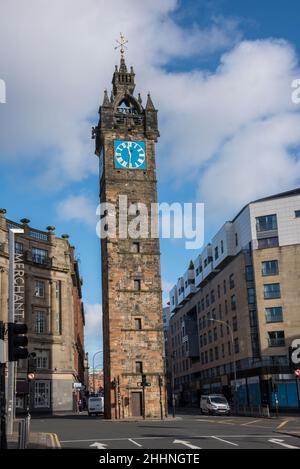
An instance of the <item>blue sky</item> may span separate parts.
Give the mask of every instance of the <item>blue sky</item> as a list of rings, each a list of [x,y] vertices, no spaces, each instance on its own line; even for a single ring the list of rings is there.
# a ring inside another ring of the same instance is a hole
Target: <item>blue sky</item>
[[[101,298],[100,281],[100,246],[95,232],[98,191],[97,159],[94,155],[94,143],[90,138],[90,128],[97,123],[99,106],[105,88],[109,89],[114,66],[119,60],[114,41],[122,30],[129,40],[126,62],[135,67],[137,87],[145,101],[148,89],[158,110],[161,136],[157,146],[158,190],[160,202],[205,202],[205,236],[207,242],[221,225],[250,200],[299,185],[300,111],[290,100],[292,79],[300,78],[299,64],[300,46],[300,5],[298,1],[218,0],[115,1],[112,6],[103,0],[28,0],[24,2],[0,0],[0,78],[5,80],[7,88],[7,104],[0,104],[0,205],[6,208],[8,217],[15,220],[27,216],[34,227],[43,229],[48,225],[56,225],[56,234],[69,233],[71,243],[76,246],[84,283],[83,293],[86,306],[87,323],[86,346],[90,354],[101,348],[100,331]],[[197,252],[185,249],[183,240],[161,240],[162,275],[165,294]]]

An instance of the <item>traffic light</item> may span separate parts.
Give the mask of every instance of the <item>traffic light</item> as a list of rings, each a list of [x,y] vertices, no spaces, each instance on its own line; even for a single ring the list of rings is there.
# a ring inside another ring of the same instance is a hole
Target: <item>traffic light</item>
[[[27,325],[22,323],[8,323],[8,357],[9,361],[16,361],[19,359],[24,359],[28,357],[28,351],[26,347],[28,344],[28,338],[23,334],[26,334],[28,330]]]
[[[36,363],[36,354],[35,352],[31,352],[28,357],[27,374],[27,379],[30,380],[34,379],[37,368]]]

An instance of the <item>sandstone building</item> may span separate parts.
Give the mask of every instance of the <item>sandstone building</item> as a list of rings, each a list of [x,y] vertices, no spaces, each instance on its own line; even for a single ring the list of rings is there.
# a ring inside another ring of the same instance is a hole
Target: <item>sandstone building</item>
[[[130,417],[163,418],[166,412],[165,404],[164,341],[162,317],[162,301],[159,239],[150,237],[133,239],[128,236],[121,238],[117,232],[116,236],[109,234],[101,240],[102,270],[104,364],[105,412],[106,418],[119,419]],[[112,81],[113,87],[110,100],[105,90],[103,102],[99,110],[100,117],[98,126],[93,130],[96,141],[96,150],[100,163],[100,201],[112,203],[118,214],[120,210],[119,195],[127,196],[128,206],[133,204],[136,208],[129,218],[139,215],[139,203],[144,203],[148,207],[157,200],[156,183],[155,144],[159,135],[157,124],[157,112],[149,95],[144,108],[140,95],[134,97],[135,77],[133,69],[128,70],[122,54],[120,66],[115,69]],[[144,374],[150,386],[143,389],[140,384]]]
[[[24,290],[20,293],[24,301],[24,320],[28,327],[29,352],[35,352],[37,369],[34,380],[30,383],[30,412],[46,412],[69,411],[75,410],[78,394],[73,383],[84,383],[85,356],[84,351],[84,311],[81,292],[81,279],[79,273],[78,263],[75,257],[74,247],[70,245],[67,234],[58,239],[54,232],[54,227],[48,227],[46,232],[32,228],[29,224],[29,220],[23,219],[19,224],[5,218],[5,210],[0,210],[0,319],[6,323],[8,319],[8,280],[9,258],[8,236],[9,228],[24,228],[24,234],[18,234],[15,238],[15,250],[24,265]],[[27,399],[25,392],[27,391],[27,360],[19,360],[17,368],[17,380],[16,387],[17,395],[16,404],[19,411],[26,409]]]
[[[174,377],[177,402],[183,405],[199,405],[200,394],[210,392],[223,392],[228,398],[232,398],[234,391],[240,406],[256,406],[267,403],[273,409],[277,397],[281,409],[294,409],[299,407],[300,390],[289,364],[289,347],[293,339],[300,338],[300,188],[252,202],[245,206],[232,221],[226,222],[220,230],[170,291],[170,307],[173,315],[170,321],[169,336],[169,359]]]

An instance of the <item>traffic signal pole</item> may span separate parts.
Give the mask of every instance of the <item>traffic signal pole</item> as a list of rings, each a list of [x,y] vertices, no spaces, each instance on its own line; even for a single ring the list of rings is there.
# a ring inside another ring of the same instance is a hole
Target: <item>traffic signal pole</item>
[[[8,322],[13,323],[15,318],[14,310],[15,306],[14,299],[14,288],[15,266],[15,233],[24,233],[23,229],[12,228],[14,229],[9,229],[9,303]],[[13,434],[13,424],[15,408],[15,379],[16,361],[8,361],[8,374],[7,397],[7,434]]]

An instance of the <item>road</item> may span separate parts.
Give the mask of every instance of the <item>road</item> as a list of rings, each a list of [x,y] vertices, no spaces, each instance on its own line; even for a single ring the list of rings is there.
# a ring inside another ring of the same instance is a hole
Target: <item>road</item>
[[[62,448],[118,449],[180,449],[184,450],[195,449],[300,449],[300,438],[294,436],[278,433],[278,431],[300,431],[300,418],[259,419],[250,417],[181,415],[175,419],[170,418],[164,421],[137,421],[127,422],[108,421],[98,417],[89,417],[84,413],[77,415],[66,415],[32,419],[31,430],[36,431],[56,433],[60,441]]]

